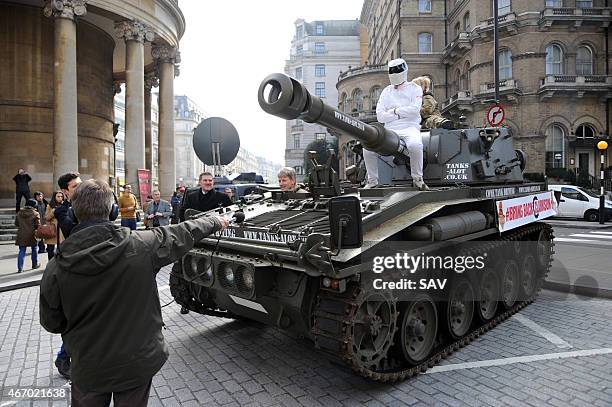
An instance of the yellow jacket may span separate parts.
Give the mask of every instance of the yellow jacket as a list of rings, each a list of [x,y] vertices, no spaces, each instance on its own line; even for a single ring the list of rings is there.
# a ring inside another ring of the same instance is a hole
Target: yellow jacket
[[[118,200],[120,209],[121,219],[136,219],[136,210],[138,207],[138,203],[134,194],[130,193],[128,194],[122,193]]]

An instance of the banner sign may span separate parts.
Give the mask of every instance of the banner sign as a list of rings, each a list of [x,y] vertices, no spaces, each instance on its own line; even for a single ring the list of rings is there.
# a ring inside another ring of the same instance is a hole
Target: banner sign
[[[147,169],[138,169],[138,185],[139,197],[141,206],[147,201],[147,197],[151,194],[151,171]]]
[[[513,229],[517,227],[553,216],[557,216],[557,202],[554,197],[553,191],[548,191],[533,195],[499,201],[496,201],[496,207],[498,219],[499,230],[502,232]]]

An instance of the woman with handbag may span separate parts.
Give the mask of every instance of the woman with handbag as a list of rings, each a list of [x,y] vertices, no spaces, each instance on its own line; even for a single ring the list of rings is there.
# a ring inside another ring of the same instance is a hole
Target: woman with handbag
[[[18,262],[18,273],[22,273],[27,247],[31,248],[32,269],[38,269],[41,265],[38,261],[37,241],[34,233],[40,224],[40,216],[36,210],[37,202],[33,199],[28,199],[26,202],[26,206],[19,211],[15,219],[15,224],[17,227],[17,234],[15,244],[19,247]]]
[[[48,224],[53,226],[54,232],[54,236],[44,239],[47,246],[48,260],[51,260],[54,256],[55,249],[56,245],[60,244],[64,239],[62,232],[59,229],[57,223],[58,222],[54,215],[54,209],[62,204],[64,200],[64,195],[62,191],[55,191],[51,200],[46,210],[45,215],[45,219]],[[59,236],[57,235],[59,230]]]

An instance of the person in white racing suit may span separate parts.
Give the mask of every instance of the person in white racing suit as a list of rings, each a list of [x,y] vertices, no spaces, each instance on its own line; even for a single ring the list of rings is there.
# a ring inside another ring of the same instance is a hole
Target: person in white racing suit
[[[406,62],[400,58],[388,62],[390,85],[383,90],[378,101],[376,111],[378,121],[384,125],[386,129],[392,130],[402,139],[409,154],[410,160],[411,174],[413,181],[413,185],[421,190],[429,190],[423,179],[423,149],[422,138],[420,133],[421,123],[420,111],[422,103],[423,92],[421,87],[407,80],[408,68]],[[368,179],[366,188],[379,184],[378,175],[377,154],[364,148],[363,153]]]

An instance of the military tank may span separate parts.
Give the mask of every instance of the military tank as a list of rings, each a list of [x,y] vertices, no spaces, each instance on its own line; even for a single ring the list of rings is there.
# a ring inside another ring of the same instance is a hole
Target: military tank
[[[513,148],[511,136],[505,128],[438,129],[422,133],[425,159],[424,176],[432,190],[422,192],[412,187],[408,158],[399,136],[378,124],[368,125],[337,110],[310,94],[298,81],[283,74],[271,74],[261,84],[257,95],[263,111],[286,120],[297,119],[320,124],[360,141],[364,147],[379,153],[379,177],[384,185],[370,190],[339,180],[330,163],[317,163],[314,156],[308,195],[268,188],[230,207],[217,210],[234,221],[223,233],[203,239],[171,270],[170,289],[177,303],[186,309],[204,314],[234,318],[245,318],[276,326],[312,340],[316,347],[345,362],[358,374],[377,381],[392,382],[423,372],[533,301],[549,270],[553,253],[553,231],[539,220],[555,214],[556,202],[544,183],[526,182],[522,176],[526,156]],[[467,258],[485,265],[481,268],[464,268]],[[210,156],[204,147],[195,152],[201,157]],[[187,217],[207,216],[191,210]],[[412,261],[412,269],[400,261]]]

